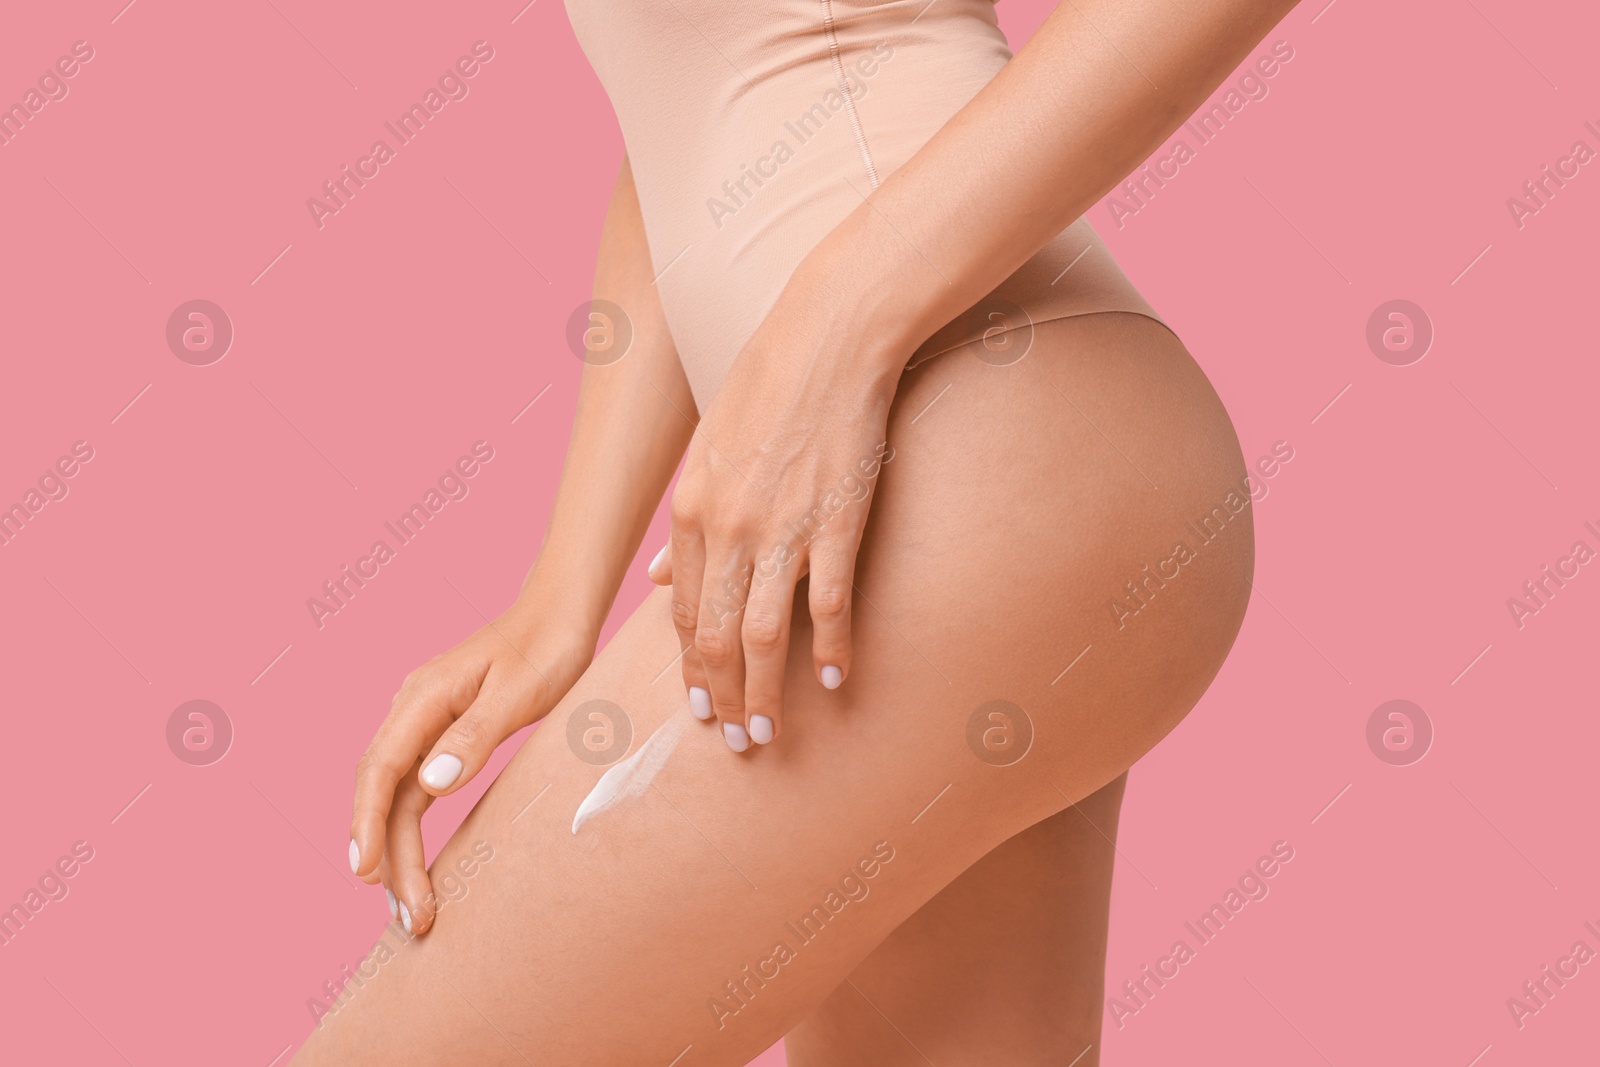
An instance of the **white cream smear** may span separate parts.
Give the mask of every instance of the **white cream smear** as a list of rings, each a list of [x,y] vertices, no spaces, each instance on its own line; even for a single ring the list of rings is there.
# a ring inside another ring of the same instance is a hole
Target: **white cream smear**
[[[606,771],[577,809],[572,826],[574,836],[584,824],[597,815],[615,806],[623,800],[639,796],[647,789],[664,766],[687,728],[688,719],[680,714],[674,714],[643,743],[637,752]]]

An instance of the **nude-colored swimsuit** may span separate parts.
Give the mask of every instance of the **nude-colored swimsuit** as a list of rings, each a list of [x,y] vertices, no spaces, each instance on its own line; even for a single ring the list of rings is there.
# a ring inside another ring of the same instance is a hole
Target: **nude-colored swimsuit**
[[[990,0],[566,0],[572,26],[616,111],[632,168],[663,309],[697,403],[704,412],[736,354],[771,307],[798,262],[995,75],[1011,56]],[[1001,284],[979,309],[1012,305],[1022,313],[962,315],[923,344],[909,366],[974,340],[990,331],[1101,311],[1128,311],[1160,319],[1128,281],[1089,224],[1080,218]]]

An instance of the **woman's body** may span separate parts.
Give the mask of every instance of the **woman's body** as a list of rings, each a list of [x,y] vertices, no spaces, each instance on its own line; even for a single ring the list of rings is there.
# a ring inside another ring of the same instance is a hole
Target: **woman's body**
[[[1068,809],[1035,824],[985,856],[897,928],[818,1008],[784,1038],[789,1067],[837,1067],[847,1065],[996,1064],[1060,1063],[1080,1067],[1098,1063],[1112,868],[1124,775]]]
[[[714,0],[657,0],[628,4],[625,16],[608,0],[568,0],[572,24],[616,110],[626,143],[664,314],[702,413],[734,360],[778,299],[797,264],[1003,69],[1011,57],[990,0],[941,0],[908,4],[789,0],[732,5]],[[1121,273],[1090,226],[1080,219],[1052,238],[986,296],[986,303],[1023,309],[1000,328],[1100,310],[1155,314]],[[912,366],[997,326],[981,314],[961,316],[917,351]],[[932,265],[918,286],[945,283]]]
[[[962,109],[941,134],[812,247],[795,247],[776,306],[732,330],[743,351],[680,358],[672,340],[716,337],[725,319],[652,284],[676,250],[646,247],[647,220],[625,167],[603,237],[595,293],[627,308],[635,338],[620,362],[586,368],[578,421],[547,542],[514,610],[409,679],[359,773],[351,862],[365,878],[393,886],[418,934],[435,923],[417,821],[430,796],[460,788],[503,736],[550,712],[434,862],[438,871],[485,841],[495,856],[433,929],[369,979],[303,1049],[296,1063],[738,1064],[790,1031],[795,1064],[1069,1061],[1097,1035],[1111,845],[1122,773],[1192,707],[1224,659],[1246,604],[1254,550],[1237,441],[1216,395],[1175,337],[1152,318],[1114,303],[1032,325],[1025,357],[1015,360],[1017,333],[975,342],[898,373],[929,337],[1017,269],[1169,130],[1272,24],[1277,9],[1213,0],[1185,26],[1216,54],[1190,73],[1185,49],[1165,43],[1140,59],[1169,89],[1158,114],[1108,145],[1109,129],[1150,100],[1097,107],[1044,152],[1100,152],[1065,192],[1000,172],[978,182],[998,203],[977,203],[949,167],[987,137],[999,163],[1028,139],[994,124],[994,110],[1041,86],[1040,60]],[[732,756],[721,732],[694,722],[652,788],[572,834],[572,814],[604,770],[568,746],[568,720],[592,699],[624,708],[637,745],[671,716],[687,716],[685,684],[707,686],[724,730],[770,714],[779,735],[758,751]],[[729,549],[754,492],[792,522],[887,440],[868,495],[833,513],[803,563],[742,594],[752,555]],[[588,649],[690,432],[697,436],[675,504],[671,591],[656,591],[585,671]],[[1080,68],[1051,87],[1072,98],[1072,78],[1103,78],[1122,60],[1056,15],[1039,34]],[[993,700],[1023,709],[1003,726],[1031,740],[1013,763],[983,741]],[[464,769],[423,789],[414,772],[448,752]],[[815,590],[841,576],[854,591],[839,614]],[[734,601],[727,631],[706,609],[720,587]],[[777,603],[785,626],[764,636],[748,624]],[[1181,541],[1191,548],[1177,573],[1151,577]],[[818,673],[837,662],[846,684],[827,690]],[[1215,534],[1202,542],[1190,526],[1208,515]],[[950,919],[986,903],[989,911],[953,928]],[[1066,898],[1052,915],[1047,885]],[[1115,20],[1095,9],[1096,34]]]
[[[1251,549],[1249,525],[1227,531],[1119,633],[1105,604],[1243,475],[1216,401],[1193,413],[1205,383],[1162,326],[1124,315],[1069,319],[1042,328],[1028,359],[1000,370],[964,354],[932,361],[909,379],[889,428],[897,453],[883,473],[859,567],[855,668],[848,685],[830,693],[811,677],[806,618],[796,616],[784,736],[756,752],[736,758],[713,729],[694,722],[651,790],[571,834],[572,815],[604,769],[579,760],[567,745],[567,719],[587,700],[608,699],[628,712],[637,744],[671,714],[687,715],[666,591],[654,592],[527,742],[435,860],[436,871],[484,840],[496,854],[434,928],[383,967],[305,1047],[302,1063],[453,1063],[667,1064],[689,1044],[683,1064],[740,1064],[804,1021],[887,935],[1000,843],[1112,781],[1195,702],[1223,657],[1244,609]],[[982,763],[967,744],[970,713],[994,698],[1027,708],[1036,732],[1030,752],[1009,768]],[[862,901],[848,905],[814,943],[802,945],[788,929],[881,840],[896,850]],[[797,956],[720,1029],[707,1003],[783,939]],[[934,1063],[959,1062],[911,1022],[878,1005]],[[1033,1036],[968,1019],[983,1047]],[[1126,461],[1051,388],[1053,381],[1118,443]],[[1028,992],[1053,992],[1059,979],[1045,972]],[[909,421],[948,385],[950,390],[914,424]],[[1086,644],[1094,647],[1052,686]],[[1134,463],[1164,489],[1149,488]]]

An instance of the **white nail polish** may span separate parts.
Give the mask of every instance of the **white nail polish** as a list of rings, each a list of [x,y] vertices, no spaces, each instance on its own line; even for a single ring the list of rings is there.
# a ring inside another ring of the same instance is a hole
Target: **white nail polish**
[[[462,769],[462,761],[453,754],[445,753],[434,758],[424,769],[421,776],[424,783],[432,788],[441,790],[447,788],[455,782]]]
[[[749,736],[743,726],[736,723],[729,722],[723,724],[723,730],[726,742],[734,752],[741,753],[748,749],[750,742]]]
[[[353,873],[357,872],[359,868],[360,858],[360,852],[357,843],[352,839],[349,844],[348,855],[350,866]]]
[[[392,890],[385,887],[388,906],[392,919],[398,918],[398,901]]]
[[[403,927],[407,934],[412,933],[412,923],[410,914],[404,902],[400,902],[398,906],[399,912]]]
[[[647,569],[648,572],[653,574],[662,563],[668,556],[670,548],[670,541],[669,544],[663,546],[662,548],[654,558]]]
[[[828,665],[823,667],[820,673],[822,683],[828,690],[836,689],[842,684],[843,672],[838,666]]]
[[[763,745],[770,743],[774,735],[774,723],[770,717],[759,714],[753,714],[750,719],[748,732],[751,740],[758,744]]]
[[[713,712],[709,692],[702,687],[690,686],[688,692],[691,712],[697,718],[706,722],[712,718]]]

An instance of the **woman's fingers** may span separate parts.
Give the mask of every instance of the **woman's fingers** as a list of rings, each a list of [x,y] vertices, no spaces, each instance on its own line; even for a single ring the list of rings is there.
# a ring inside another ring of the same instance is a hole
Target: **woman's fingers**
[[[750,743],[745,723],[744,660],[741,628],[749,574],[734,543],[721,546],[707,545],[707,561],[693,646],[706,677],[712,711],[721,724],[725,740],[735,752],[745,752]]]
[[[414,935],[423,934],[431,927],[436,910],[436,900],[426,868],[420,820],[433,798],[422,789],[415,776],[405,775],[398,788],[388,822],[389,847],[388,862],[389,887],[397,898],[396,909],[399,918],[407,932]]]
[[[652,581],[672,585],[672,618],[683,648],[683,673],[692,711],[701,719],[717,718],[727,743],[737,753],[773,741],[781,731],[785,679],[797,583],[810,572],[807,606],[814,624],[813,665],[817,678],[828,690],[840,687],[850,671],[854,572],[872,490],[848,493],[848,506],[833,502],[810,509],[802,523],[815,539],[767,541],[755,534],[762,515],[785,513],[783,500],[754,501],[742,491],[722,503],[712,475],[698,472],[697,480],[682,481],[672,503],[672,541],[648,567]],[[832,491],[822,499],[832,501],[841,494]]]
[[[450,720],[451,712],[447,701],[422,684],[409,678],[394,699],[391,711],[358,763],[351,831],[350,859],[353,872],[370,884],[378,881],[378,870],[386,849],[386,829],[398,784],[416,765],[418,756]]]
[[[496,665],[484,680],[473,702],[441,736],[422,762],[418,778],[423,789],[434,796],[444,796],[465,785],[487,762],[499,744],[529,721],[528,708],[516,698],[516,693],[528,691],[526,685],[519,689],[496,674],[501,670]],[[520,663],[520,669],[533,674],[532,664]]]
[[[814,668],[821,683],[828,689],[838,688],[849,673],[851,658],[851,628],[855,565],[860,539],[860,531],[842,531],[840,536],[818,540],[811,548],[808,606],[813,624],[813,648]]]
[[[669,539],[668,544],[664,545],[647,568],[647,575],[652,583],[662,586],[672,585],[672,576],[671,543]]]
[[[700,609],[701,580],[704,568],[704,545],[699,535],[683,528],[676,519],[670,547],[673,558],[671,569],[673,575],[671,609],[672,620],[682,649],[682,673],[692,713],[701,720],[710,720],[713,716],[706,672],[695,645]]]
[[[750,740],[761,745],[770,743],[781,730],[783,688],[798,568],[793,554],[785,543],[756,565],[740,632],[744,657],[746,714],[745,726]]]

